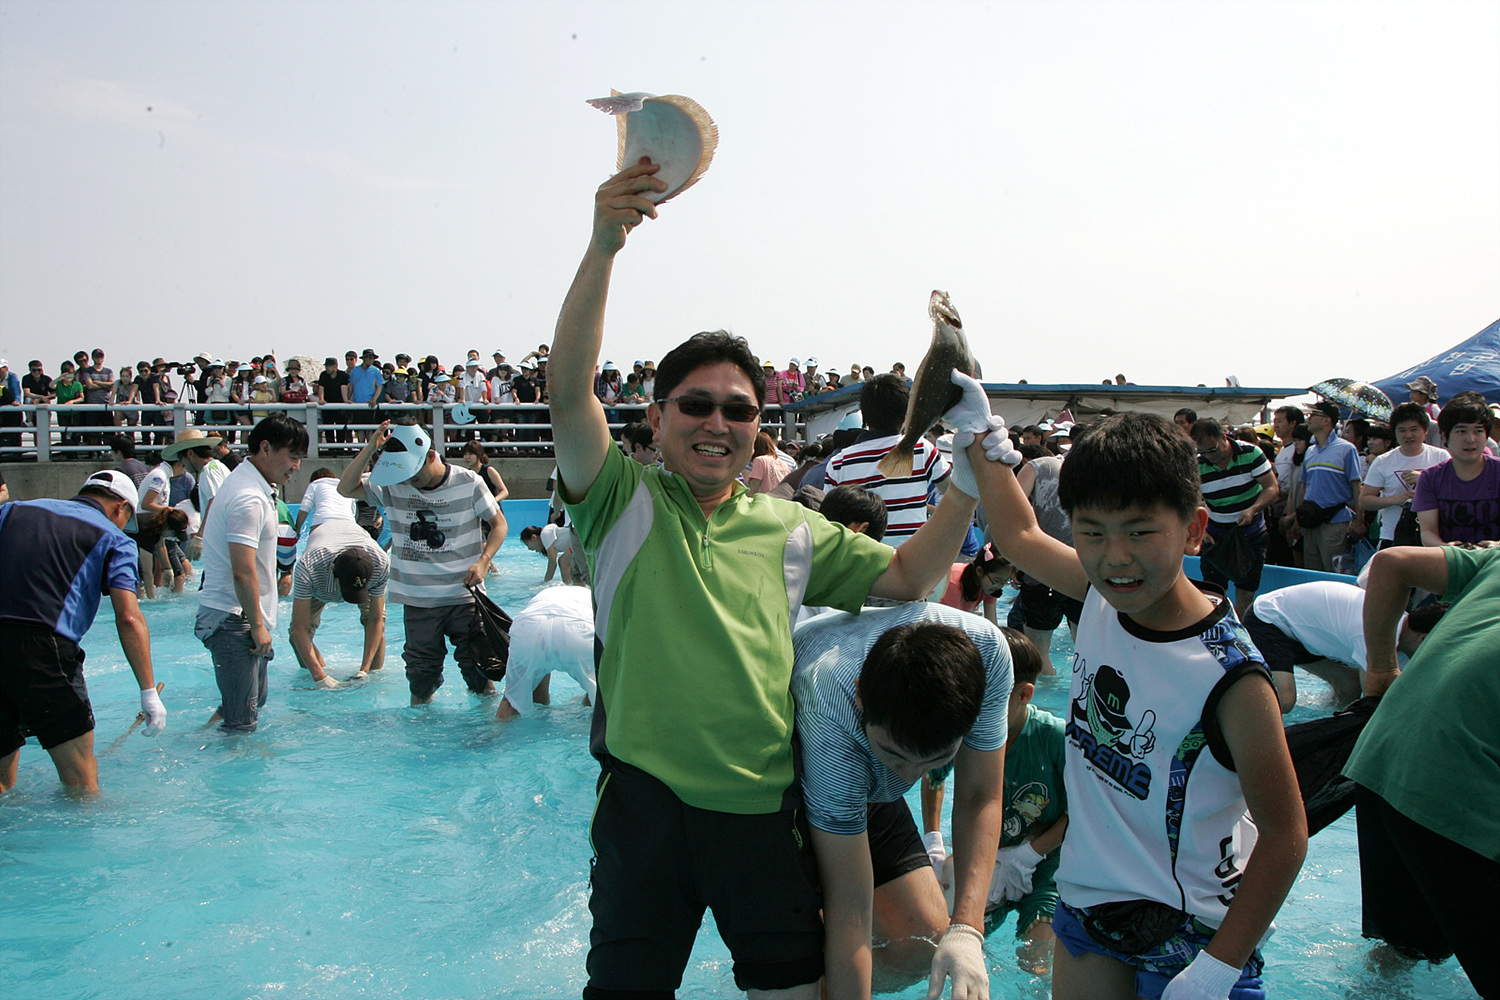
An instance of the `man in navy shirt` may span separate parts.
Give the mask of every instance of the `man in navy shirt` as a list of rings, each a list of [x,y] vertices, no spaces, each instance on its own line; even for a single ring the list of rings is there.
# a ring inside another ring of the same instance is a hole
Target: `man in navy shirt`
[[[82,674],[84,654],[78,643],[93,623],[102,595],[110,595],[120,642],[137,681],[148,735],[162,730],[166,713],[155,689],[148,628],[137,602],[137,547],[121,530],[136,511],[136,489],[128,476],[112,469],[91,474],[77,496],[69,500],[42,499],[0,506],[0,565],[8,566],[8,584],[0,594],[0,694],[0,793],[16,783],[19,749],[32,734],[50,754],[63,784],[72,792],[97,792],[97,765],[93,750],[94,717]]]

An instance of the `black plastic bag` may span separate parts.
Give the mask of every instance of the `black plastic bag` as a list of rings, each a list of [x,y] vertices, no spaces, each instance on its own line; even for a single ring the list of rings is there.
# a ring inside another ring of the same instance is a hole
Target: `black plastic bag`
[[[1332,716],[1286,727],[1285,732],[1307,818],[1309,836],[1323,829],[1344,814],[1354,803],[1354,782],[1341,775],[1360,734],[1379,703],[1378,697],[1362,697]]]
[[[477,668],[493,682],[503,681],[507,669],[510,640],[511,617],[488,597],[482,586],[473,586],[469,589],[474,598],[474,619],[468,639],[470,650],[474,655]]]
[[[1248,578],[1254,569],[1257,557],[1256,546],[1250,541],[1242,526],[1234,525],[1224,535],[1217,538],[1213,546],[1203,557],[1220,570],[1222,574],[1230,580],[1235,581]]]
[[[1402,505],[1400,515],[1394,530],[1393,545],[1398,546],[1418,546],[1422,545],[1419,519],[1409,501]]]

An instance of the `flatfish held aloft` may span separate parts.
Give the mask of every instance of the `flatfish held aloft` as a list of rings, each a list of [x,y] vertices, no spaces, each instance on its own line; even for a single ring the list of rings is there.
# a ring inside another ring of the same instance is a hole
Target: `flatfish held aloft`
[[[951,374],[954,369],[978,378],[978,366],[970,351],[961,321],[946,292],[935,290],[930,295],[929,312],[934,324],[931,344],[918,369],[911,390],[903,437],[878,465],[878,470],[889,478],[905,478],[912,474],[914,449],[917,442],[962,396],[962,390],[951,382]]]
[[[588,104],[616,117],[618,144],[616,171],[639,162],[643,156],[660,165],[656,177],[668,185],[664,192],[644,191],[641,196],[655,203],[664,202],[697,182],[710,166],[718,141],[718,129],[708,113],[692,99],[678,95],[657,96],[640,92],[622,94],[612,89],[610,98],[588,99]]]

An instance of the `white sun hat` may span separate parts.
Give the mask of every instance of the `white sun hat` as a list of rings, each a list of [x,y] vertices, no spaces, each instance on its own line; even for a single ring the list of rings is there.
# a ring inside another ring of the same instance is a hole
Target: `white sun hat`
[[[390,428],[391,436],[370,472],[369,483],[375,486],[389,486],[404,482],[415,476],[425,462],[431,446],[431,438],[424,429],[416,425],[397,424]]]

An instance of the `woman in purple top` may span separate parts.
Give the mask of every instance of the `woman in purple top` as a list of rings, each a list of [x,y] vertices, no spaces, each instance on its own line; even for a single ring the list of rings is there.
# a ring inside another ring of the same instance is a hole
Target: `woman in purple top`
[[[1449,402],[1440,415],[1439,426],[1450,455],[1449,460],[1422,471],[1417,481],[1412,509],[1417,513],[1424,545],[1437,546],[1452,542],[1476,542],[1500,539],[1500,461],[1487,453],[1488,436],[1492,432],[1494,419],[1481,397],[1471,399],[1462,394]]]

